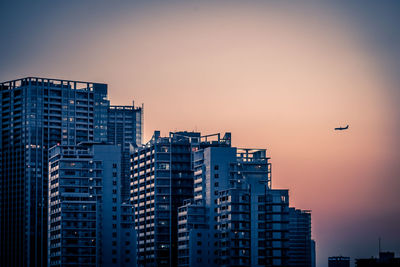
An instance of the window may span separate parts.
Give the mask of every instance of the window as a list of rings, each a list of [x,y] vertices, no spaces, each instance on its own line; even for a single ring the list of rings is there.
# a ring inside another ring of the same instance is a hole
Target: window
[[[219,185],[218,181],[217,183],[216,181],[214,185],[216,186],[214,187],[216,187],[220,186]]]
[[[112,166],[113,168],[117,168],[117,164],[115,163],[113,163]]]
[[[219,165],[215,165],[214,168],[214,170],[219,170]]]
[[[215,174],[214,176],[215,178],[219,178],[219,174]]]

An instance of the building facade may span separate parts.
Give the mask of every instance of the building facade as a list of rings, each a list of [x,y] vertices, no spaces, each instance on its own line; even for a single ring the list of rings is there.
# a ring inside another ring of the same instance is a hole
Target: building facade
[[[49,193],[48,266],[136,266],[136,236],[133,223],[132,205],[127,204],[121,205],[121,147],[114,145],[87,143],[82,143],[78,146],[60,145],[50,148],[49,167],[50,171],[49,186]]]
[[[184,205],[178,208],[178,266],[199,267],[211,264],[210,249],[209,247],[212,241],[210,241],[211,237],[209,224],[207,218],[208,213],[204,205],[200,204],[195,204],[190,200],[184,201]]]
[[[48,148],[58,144],[74,145],[84,141],[106,141],[107,113],[107,84],[30,77],[21,79],[0,83],[1,123],[1,142],[0,209],[1,213],[0,266],[46,266],[47,258],[48,178]]]
[[[183,205],[185,199],[193,198],[192,150],[199,145],[200,134],[191,132],[182,132],[170,133],[170,137],[161,137],[159,132],[155,131],[153,137],[146,145],[134,149],[131,158],[132,169],[131,174],[131,202],[134,206],[135,212],[135,225],[138,236],[138,264],[141,266],[176,266],[177,262],[178,218],[178,207]]]
[[[290,266],[306,266],[313,267],[313,246],[311,236],[311,211],[306,210],[302,210],[291,207],[289,210],[289,260]]]
[[[193,157],[194,175],[194,197],[192,201],[186,201],[184,205],[179,208],[179,227],[178,266],[185,266],[208,265],[215,266],[288,266],[288,252],[289,246],[288,225],[289,221],[288,190],[278,190],[270,188],[271,176],[271,166],[264,149],[241,149],[230,147],[231,139],[229,132],[221,139],[199,147],[194,153]]]
[[[122,149],[121,160],[122,166],[121,170],[122,184],[122,201],[129,204],[130,192],[130,150],[134,147],[141,146],[142,142],[143,128],[143,107],[135,107],[134,104],[131,106],[116,106],[112,105],[108,108],[107,125],[107,141],[113,144],[120,145]]]

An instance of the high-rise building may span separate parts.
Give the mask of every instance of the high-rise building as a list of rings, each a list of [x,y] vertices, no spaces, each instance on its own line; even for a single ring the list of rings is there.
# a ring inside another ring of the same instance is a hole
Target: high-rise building
[[[96,143],[82,143],[78,146],[62,145],[55,146],[49,150],[49,168],[50,172],[49,185],[49,227],[48,232],[49,242],[48,247],[48,266],[136,266],[136,236],[134,228],[132,205],[128,204],[121,205],[121,159],[121,146]]]
[[[332,257],[329,257],[328,260],[328,267],[349,267],[350,265],[350,257],[336,256]]]
[[[107,84],[31,77],[21,79],[0,83],[1,123],[1,143],[0,210],[1,214],[0,266],[46,266],[47,262],[48,174],[48,148],[58,144],[73,145],[85,141],[107,141],[107,111],[109,104],[107,97]]]
[[[185,199],[189,199],[193,198],[193,181],[192,158],[192,150],[199,145],[200,137],[200,133],[188,132],[182,132],[170,133],[170,137],[160,137],[160,132],[156,130],[151,140],[145,145],[141,147],[135,148],[131,156],[132,165],[131,184],[131,202],[134,206],[135,212],[135,225],[138,236],[138,264],[148,266],[176,266],[177,262],[177,247],[178,207],[183,205]]]
[[[231,137],[230,133],[226,133],[221,139],[221,134],[214,134],[201,137],[199,146],[194,148],[192,157],[193,163],[194,195],[192,200],[185,201],[184,205],[179,208],[178,221],[178,266],[203,266],[206,264],[214,264],[216,247],[216,224],[210,224],[210,218],[215,218],[216,214],[216,199],[220,185],[226,187],[224,178],[219,181],[219,171],[224,172],[227,165],[222,163],[230,163],[235,157],[235,150],[230,148],[231,142]],[[215,166],[211,164],[211,154],[213,151],[213,158]],[[216,178],[215,184],[210,177]],[[215,150],[219,147],[224,148],[220,150]],[[221,171],[218,166],[221,166]]]
[[[121,160],[122,166],[121,170],[122,184],[122,201],[129,204],[130,192],[130,150],[134,147],[142,145],[143,125],[143,107],[135,107],[133,103],[132,106],[111,106],[108,108],[107,127],[107,141],[122,147],[122,155]]]
[[[271,177],[269,158],[266,158],[266,149],[241,149],[230,147],[231,140],[229,132],[223,139],[213,142],[209,146],[203,145],[194,151],[193,159],[194,163],[194,197],[192,201],[186,201],[184,205],[179,208],[179,225],[178,236],[179,244],[178,262],[179,266],[199,266],[203,265],[220,266],[288,266],[288,190],[279,190],[271,189],[270,185]]]
[[[313,261],[312,257],[313,251],[313,246],[311,236],[311,211],[306,210],[302,210],[291,207],[289,210],[289,266],[307,266],[312,267]]]

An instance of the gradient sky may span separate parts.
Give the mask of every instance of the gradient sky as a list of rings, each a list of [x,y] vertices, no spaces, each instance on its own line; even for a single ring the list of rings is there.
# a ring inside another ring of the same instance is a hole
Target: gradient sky
[[[234,146],[267,148],[273,164],[272,184],[274,188],[289,188],[291,206],[312,210],[313,236],[317,243],[317,266],[327,266],[327,256],[342,255],[354,258],[376,256],[378,247],[378,236],[382,238],[382,249],[400,252],[400,141],[400,89],[400,1],[333,1],[326,3],[314,1],[184,1],[51,1],[1,1],[0,6],[0,81],[29,76],[39,76],[109,83],[109,97],[113,104],[145,103],[145,141],[150,138],[154,130],[161,130],[164,135],[173,130],[195,130],[207,133],[231,131]],[[335,132],[333,127],[350,125],[349,131]]]

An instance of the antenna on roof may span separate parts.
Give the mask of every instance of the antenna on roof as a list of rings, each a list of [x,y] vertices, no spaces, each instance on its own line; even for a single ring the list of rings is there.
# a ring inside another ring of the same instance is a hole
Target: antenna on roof
[[[381,252],[381,237],[379,237],[378,240],[379,246],[378,244],[379,251],[379,255]]]

